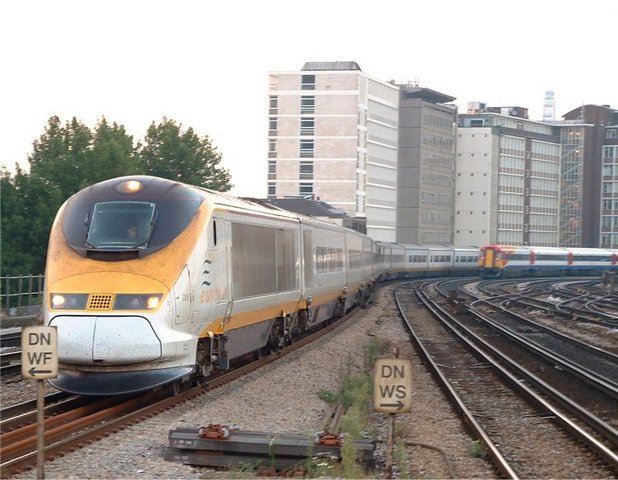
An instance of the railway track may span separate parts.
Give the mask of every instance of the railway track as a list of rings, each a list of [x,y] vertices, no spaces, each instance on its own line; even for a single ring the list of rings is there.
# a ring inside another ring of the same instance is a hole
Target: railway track
[[[482,299],[471,303],[468,309],[469,315],[459,321],[477,334],[483,335],[484,330],[489,329],[489,336],[496,332],[505,339],[500,347],[505,352],[518,360],[528,369],[541,379],[532,383],[545,382],[559,391],[568,390],[571,401],[556,398],[559,403],[565,404],[573,411],[582,411],[582,417],[592,412],[594,418],[584,420],[588,424],[597,423],[594,427],[598,432],[605,432],[605,437],[616,443],[618,432],[614,429],[618,422],[613,406],[618,399],[618,354],[545,325],[512,310],[510,299],[498,302]],[[534,355],[528,357],[520,353],[521,349]]]
[[[11,375],[15,375],[21,371],[21,351],[13,351],[11,352],[2,352],[0,355],[0,376],[4,377]]]
[[[397,302],[416,341],[453,400],[478,438],[482,441],[501,474],[511,478],[528,477],[545,478],[561,476],[560,472],[546,472],[543,456],[547,453],[546,438],[552,438],[552,443],[560,446],[572,463],[598,469],[602,476],[615,475],[618,470],[618,458],[615,453],[617,442],[616,431],[607,421],[616,421],[614,407],[604,418],[589,424],[577,418],[562,405],[555,406],[554,400],[549,400],[547,389],[540,392],[540,386],[527,373],[529,369],[520,364],[521,354],[513,359],[513,350],[508,356],[500,352],[506,344],[513,344],[511,340],[503,341],[497,347],[494,340],[500,336],[495,332],[482,335],[469,327],[472,315],[463,312],[462,303],[444,296],[431,287],[428,294],[419,288],[401,287],[397,293]],[[418,301],[422,302],[440,322],[419,322]],[[583,408],[592,419],[596,417],[595,413]],[[558,396],[568,397],[568,393],[557,391]]]
[[[21,330],[17,332],[10,332],[4,333],[0,335],[0,348],[17,347],[21,347]],[[18,327],[13,327],[16,328]]]
[[[509,281],[495,282],[483,282],[478,286],[479,290],[489,296],[493,296],[497,299],[508,299],[514,304],[518,304],[525,308],[540,309],[552,315],[560,315],[566,318],[573,318],[579,321],[610,328],[618,328],[618,307],[616,295],[608,295],[606,291],[598,288],[597,282],[592,282],[588,279],[582,279],[565,281],[563,277],[526,282],[527,289],[510,289],[502,288],[509,285]]]
[[[595,389],[604,391],[613,399],[618,399],[618,355],[567,335],[536,322],[509,309],[490,302],[483,301],[479,304],[475,303],[470,309],[479,325],[484,328],[490,325],[492,329],[512,341],[535,353],[539,357],[543,357],[549,364],[547,368],[556,367],[569,372],[573,375],[577,376]],[[542,370],[541,364],[535,364],[534,368]],[[468,322],[472,328],[476,327]]]
[[[44,427],[44,456],[49,461],[66,451],[75,449],[125,427],[192,399],[205,394],[284,356],[332,331],[353,315],[349,314],[323,328],[312,333],[275,353],[255,360],[231,370],[210,378],[207,387],[197,386],[175,394],[170,393],[171,388],[154,391],[141,396],[116,398],[92,399],[81,397],[71,400],[77,403],[70,407],[60,407],[60,410],[46,409]],[[25,405],[14,406],[2,411],[3,423],[0,438],[0,477],[5,478],[33,467],[36,461],[36,422],[35,401]],[[46,403],[54,403],[51,398]]]

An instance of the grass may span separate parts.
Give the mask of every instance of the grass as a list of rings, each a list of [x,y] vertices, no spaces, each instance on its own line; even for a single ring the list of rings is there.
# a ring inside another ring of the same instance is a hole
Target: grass
[[[476,441],[473,441],[470,447],[470,455],[474,458],[479,458],[483,459],[487,457],[487,452],[484,444],[479,440],[474,440]]]
[[[346,409],[340,424],[340,431],[344,436],[341,451],[341,461],[331,459],[317,458],[309,459],[307,472],[309,477],[324,476],[347,478],[371,478],[372,476],[358,460],[358,453],[355,446],[355,440],[374,437],[378,428],[370,414],[373,395],[373,367],[375,360],[387,350],[389,345],[376,337],[372,337],[365,349],[362,366],[356,366],[349,356],[342,365],[340,371],[340,386],[337,391],[325,390],[318,392],[319,398],[330,405],[340,404]]]

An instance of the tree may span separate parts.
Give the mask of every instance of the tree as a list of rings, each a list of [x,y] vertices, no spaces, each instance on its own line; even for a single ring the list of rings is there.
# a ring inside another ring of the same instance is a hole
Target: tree
[[[75,118],[63,126],[58,117],[54,116],[49,119],[45,132],[33,145],[33,153],[29,158],[31,176],[39,178],[48,187],[57,186],[66,198],[87,186],[113,177],[140,173],[140,167],[135,154],[132,137],[126,134],[124,127],[114,123],[110,126],[104,117],[96,124],[94,134],[89,128]]]
[[[63,197],[57,186],[48,186],[38,178],[33,178],[17,167],[16,174],[12,177],[5,169],[2,173],[1,184],[2,193],[1,212],[1,249],[2,253],[0,267],[3,275],[36,274],[44,272],[47,246],[51,224]]]
[[[158,127],[152,124],[149,128],[143,145],[133,146],[133,138],[127,134],[124,127],[114,123],[110,125],[103,117],[92,130],[75,118],[63,124],[56,115],[48,120],[43,134],[33,142],[33,152],[28,158],[30,169],[29,174],[18,167],[13,177],[5,168],[0,171],[1,204],[0,267],[2,276],[44,273],[49,234],[52,223],[61,204],[72,195],[86,186],[114,177],[135,174],[150,174],[222,191],[231,189],[230,176],[227,170],[219,167],[221,156],[212,145],[208,137],[201,138],[190,128],[184,132],[174,121],[165,119]]]
[[[142,173],[133,144],[133,138],[127,134],[123,126],[119,126],[114,122],[110,127],[105,118],[102,118],[95,127],[90,162],[91,167],[86,174],[85,179],[88,185],[93,184],[111,178],[122,176]]]
[[[230,182],[231,177],[227,169],[220,167],[221,155],[212,144],[208,136],[200,137],[190,128],[182,132],[182,124],[178,125],[173,121],[164,117],[161,123],[157,125],[153,122],[148,129],[143,143],[138,145],[139,157],[142,166],[145,173],[219,191],[228,191],[233,186]]]
[[[21,240],[25,235],[27,228],[27,224],[20,206],[19,195],[14,180],[6,169],[2,168],[0,175],[0,191],[2,195],[0,205],[0,227],[1,231],[0,240],[0,250],[2,254],[0,257],[0,270],[3,276],[12,275],[16,275],[22,272],[30,272],[34,271],[32,257],[26,250],[20,248]]]
[[[33,152],[28,159],[30,166],[30,176],[39,178],[47,188],[58,187],[66,198],[87,185],[88,172],[90,168],[92,135],[90,129],[75,118],[63,126],[57,116],[53,116],[49,120],[44,133],[33,144]]]

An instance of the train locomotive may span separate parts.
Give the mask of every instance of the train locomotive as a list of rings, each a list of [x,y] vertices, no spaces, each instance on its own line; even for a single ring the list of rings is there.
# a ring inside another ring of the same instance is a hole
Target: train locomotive
[[[492,245],[488,245],[480,248],[478,260],[479,274],[483,277],[508,277],[550,275],[600,275],[603,270],[618,270],[618,250],[597,248],[574,248]]]
[[[177,386],[195,376],[206,377],[216,370],[227,369],[235,358],[276,349],[291,341],[294,336],[343,314],[367,299],[376,280],[377,244],[365,235],[326,222],[304,217],[258,202],[254,202],[156,177],[132,176],[103,181],[78,192],[62,205],[51,229],[46,269],[44,323],[58,328],[59,376],[49,382],[60,390],[87,395],[115,395],[141,391],[168,384]]]

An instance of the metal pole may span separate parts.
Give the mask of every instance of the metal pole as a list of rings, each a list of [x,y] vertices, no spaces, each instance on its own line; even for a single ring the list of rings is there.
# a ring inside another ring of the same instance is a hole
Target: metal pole
[[[37,480],[44,480],[44,450],[45,446],[44,441],[44,412],[45,380],[39,379],[37,382]],[[44,323],[43,315],[40,312],[37,316],[37,324],[43,327]]]
[[[394,436],[395,413],[389,413],[388,426],[388,434],[386,455],[385,476],[386,479],[392,479],[393,454]]]
[[[18,278],[18,303],[17,307],[21,307],[22,305],[22,275],[19,275]]]
[[[44,401],[45,389],[44,380],[37,380],[37,480],[44,480],[44,474]]]
[[[387,443],[386,458],[385,475],[388,480],[392,478],[393,455],[395,423],[395,413],[389,413],[388,424],[388,434]],[[399,349],[397,346],[394,351],[395,355],[395,358],[399,358]]]

